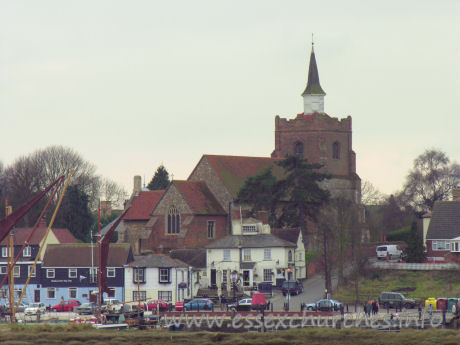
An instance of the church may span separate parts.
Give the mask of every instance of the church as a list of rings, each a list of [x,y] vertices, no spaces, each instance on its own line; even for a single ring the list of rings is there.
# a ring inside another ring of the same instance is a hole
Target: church
[[[340,119],[328,115],[324,110],[324,99],[326,94],[321,86],[314,48],[312,44],[306,89],[302,92],[304,111],[290,119],[275,117],[275,147],[270,157],[260,157],[213,155],[204,154],[187,179],[183,181],[173,180],[163,192],[140,192],[139,187],[133,194],[131,205],[144,209],[142,223],[131,217],[124,225],[123,233],[119,237],[120,241],[130,243],[136,255],[149,251],[166,253],[174,249],[193,248],[204,248],[214,242],[232,234],[232,221],[236,217],[241,217],[240,205],[235,202],[239,191],[247,179],[264,171],[269,167],[280,169],[275,163],[290,155],[297,155],[307,159],[311,163],[323,164],[322,172],[330,174],[331,178],[322,182],[322,187],[330,191],[332,197],[344,197],[360,205],[361,181],[356,172],[356,155],[352,148],[352,120],[350,116]],[[135,202],[136,197],[141,197],[145,200],[154,200],[154,204],[145,207]],[[268,224],[268,216],[262,212],[253,223]],[[156,197],[149,198],[144,193],[156,193]],[[130,210],[130,214],[139,213]]]

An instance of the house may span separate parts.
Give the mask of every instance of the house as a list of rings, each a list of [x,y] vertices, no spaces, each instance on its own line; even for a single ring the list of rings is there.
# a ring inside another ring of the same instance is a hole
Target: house
[[[40,275],[43,257],[49,245],[64,243],[76,243],[76,240],[68,229],[51,228],[46,240],[44,238],[48,227],[45,221],[42,220],[28,241],[28,245],[24,249],[15,266],[13,273],[14,277],[15,293],[20,296],[29,276],[31,276],[22,300],[29,303],[41,301],[41,284]],[[34,228],[16,228],[9,234],[13,234],[14,254],[14,258],[18,255],[23,245],[31,234]],[[11,236],[7,236],[0,244],[1,251],[0,262],[0,280],[3,280],[8,271],[8,263],[9,249],[7,244]],[[0,290],[0,301],[3,302],[8,299],[8,286],[6,282]],[[35,270],[32,270],[35,259],[39,253],[40,247],[43,247],[37,262]]]
[[[161,299],[170,302],[174,304],[178,301],[183,301],[187,298],[191,298],[191,268],[183,262],[163,254],[152,254],[140,257],[125,266],[125,302],[150,299]]]
[[[96,244],[79,243],[77,244],[57,244],[49,245],[44,256],[40,275],[41,289],[40,301],[47,305],[51,305],[59,303],[61,297],[65,299],[76,299],[83,303],[97,300],[98,286],[98,252]],[[129,244],[110,244],[107,265],[107,284],[111,292],[108,294],[105,292],[103,298],[114,297],[121,301],[124,297],[124,283],[125,277],[124,266],[135,259],[134,258]]]
[[[141,249],[148,249],[158,252],[167,253],[172,249],[195,248],[203,247],[216,239],[222,238],[226,235],[227,221],[226,211],[219,203],[204,181],[185,181],[175,180],[170,183],[153,211],[151,216],[145,227],[145,231],[149,234],[145,241],[143,239]]]
[[[437,261],[447,261],[456,262],[460,261],[460,200],[454,200],[452,201],[440,201],[436,202],[433,208],[426,236],[427,259]]]
[[[302,238],[300,236],[301,248],[297,248],[297,244],[282,239],[271,234],[268,225],[254,219],[233,220],[233,234],[206,246],[207,254],[207,269],[211,287],[215,287],[221,284],[228,289],[231,285],[231,276],[235,277],[238,284],[247,289],[251,288],[259,283],[270,283],[278,286],[284,279],[296,279],[305,277],[305,269],[300,273],[300,268],[305,266],[305,255],[298,255],[304,253]],[[300,265],[295,261],[301,261]],[[297,249],[298,256],[295,255]],[[299,237],[294,240],[298,241]]]
[[[293,276],[297,279],[305,279],[307,270],[306,269],[305,253],[306,254],[305,242],[300,228],[289,228],[285,229],[278,229],[272,230],[272,234],[277,237],[287,242],[297,244],[293,254],[295,258],[294,263],[290,262],[290,267],[293,271]],[[277,279],[282,279],[285,277],[277,270]],[[288,263],[289,266],[289,260]]]
[[[192,297],[195,297],[197,292],[201,288],[206,288],[209,286],[209,282],[207,274],[206,263],[206,249],[202,248],[185,248],[183,249],[177,249],[173,250],[168,253],[169,256],[174,259],[178,259],[187,264],[191,269],[190,287],[191,291],[190,293]]]

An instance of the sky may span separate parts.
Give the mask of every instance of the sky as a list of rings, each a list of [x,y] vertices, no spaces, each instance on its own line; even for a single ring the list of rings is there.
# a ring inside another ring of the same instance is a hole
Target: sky
[[[96,165],[98,173],[119,183],[131,193],[134,175],[141,175],[148,183],[159,165],[163,164],[175,179],[186,179],[203,154],[269,156],[274,148],[274,123],[276,114],[290,119],[303,111],[302,93],[306,85],[312,33],[321,84],[326,93],[324,111],[333,117],[343,118],[351,114],[353,121],[353,148],[357,155],[357,173],[384,193],[389,194],[401,189],[415,158],[429,148],[441,149],[454,161],[460,161],[460,113],[458,103],[460,92],[460,0],[381,1],[233,0],[173,0],[169,1],[143,0],[38,1],[0,0],[0,161],[7,166],[21,156],[51,145],[61,145],[72,148],[84,158]]]

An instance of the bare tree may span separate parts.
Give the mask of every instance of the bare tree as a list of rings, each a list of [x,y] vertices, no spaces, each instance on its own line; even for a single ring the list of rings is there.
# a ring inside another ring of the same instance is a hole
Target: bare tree
[[[386,196],[377,189],[370,181],[366,180],[364,180],[362,184],[361,191],[361,196],[362,204],[367,205],[380,205],[385,201],[386,197]]]
[[[458,181],[457,174],[459,167],[456,163],[450,164],[450,160],[444,152],[434,149],[428,149],[414,160],[414,164],[412,169],[407,177],[403,190],[404,196],[410,205],[420,211],[424,211],[432,209],[436,201],[449,199],[452,189],[456,186]]]
[[[113,207],[122,207],[124,202],[128,195],[125,189],[121,186],[115,182],[109,179],[103,179],[101,191],[101,197],[105,200],[110,201]]]

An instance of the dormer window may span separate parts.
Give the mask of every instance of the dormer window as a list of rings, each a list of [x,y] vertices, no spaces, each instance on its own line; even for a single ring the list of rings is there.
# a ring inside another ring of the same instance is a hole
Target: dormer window
[[[31,257],[31,248],[30,246],[26,246],[23,251],[23,257]]]
[[[302,142],[296,142],[295,145],[295,155],[299,157],[299,158],[303,158],[304,153],[304,149],[303,144]]]
[[[167,222],[167,230],[168,234],[178,234],[180,231],[180,216],[179,212],[176,207],[173,206],[169,208]]]

